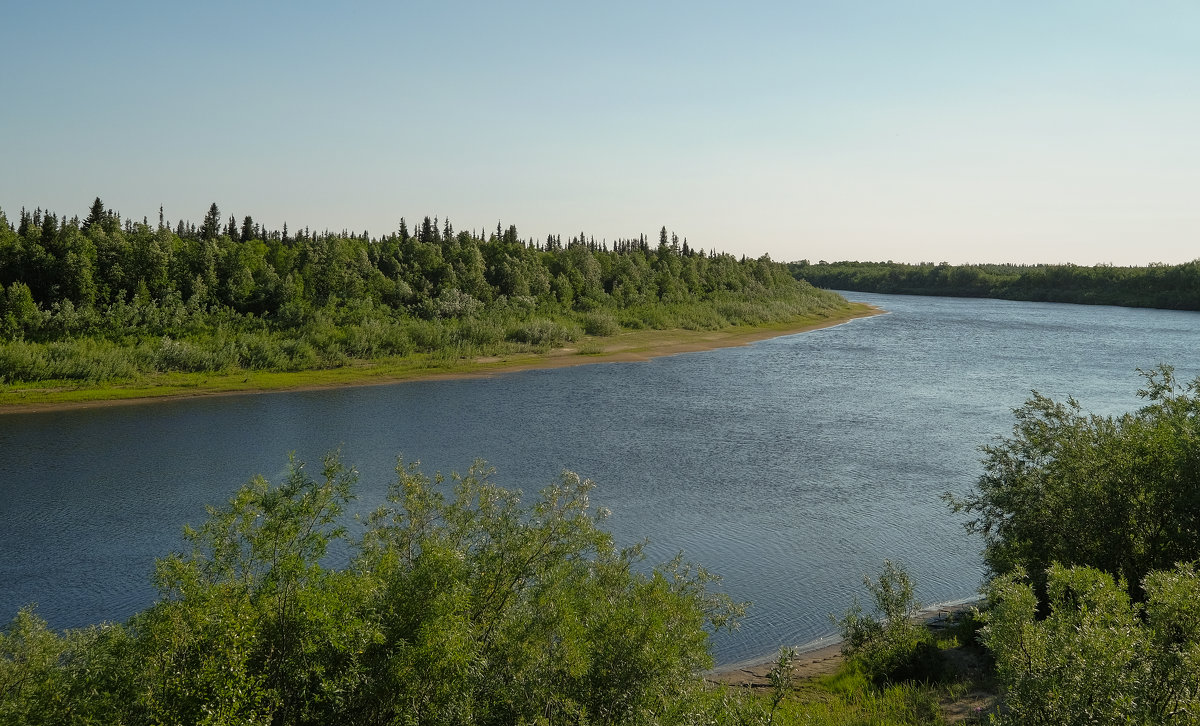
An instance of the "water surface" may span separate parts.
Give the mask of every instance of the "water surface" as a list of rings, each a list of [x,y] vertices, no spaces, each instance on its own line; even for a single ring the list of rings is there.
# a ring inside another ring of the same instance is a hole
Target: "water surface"
[[[488,379],[433,381],[333,390],[222,397],[98,409],[0,416],[0,619],[31,602],[57,628],[125,618],[154,600],[148,577],[155,557],[180,547],[180,525],[203,521],[204,504],[219,504],[255,472],[277,480],[291,451],[315,468],[322,454],[337,447],[362,473],[358,496],[363,508],[380,502],[399,454],[423,460],[425,470],[464,470],[479,456],[499,468],[498,482],[533,492],[568,468],[599,482],[593,500],[614,510],[608,523],[623,544],[650,537],[649,559],[663,562],[679,551],[725,577],[725,590],[754,604],[740,632],[716,639],[717,660],[732,663],[830,633],[829,614],[840,612],[885,557],[907,564],[926,603],[972,596],[982,577],[979,548],[938,498],[942,492],[966,493],[980,472],[978,447],[1012,430],[1011,411],[1035,389],[1058,398],[1073,395],[1091,410],[1112,414],[1138,407],[1136,368],[1174,362],[1185,379],[1196,375],[1193,352],[1200,346],[1200,315],[1188,312],[984,300],[844,293],[888,310],[888,314],[741,347],[643,361],[511,373]]]

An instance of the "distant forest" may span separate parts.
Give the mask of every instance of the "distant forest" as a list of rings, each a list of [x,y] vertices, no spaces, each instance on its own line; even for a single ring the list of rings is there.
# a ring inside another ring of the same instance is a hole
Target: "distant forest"
[[[183,221],[123,219],[97,198],[83,220],[40,210],[21,211],[15,227],[0,210],[0,383],[58,380],[104,381],[170,371],[295,370],[335,367],[355,361],[425,353],[456,358],[513,351],[544,350],[589,335],[611,335],[626,329],[717,329],[733,325],[770,323],[847,306],[840,297],[794,280],[784,264],[694,249],[663,227],[654,243],[644,237],[598,242],[582,233],[565,241],[553,235],[540,242],[520,238],[515,226],[485,231],[456,231],[449,220],[426,217],[411,230],[403,218],[395,232],[381,236],[266,228],[250,218],[224,217],[214,202],[199,225]]]
[[[821,288],[896,294],[984,297],[1028,301],[1076,303],[1187,310],[1200,310],[1200,260],[1178,265],[1152,265],[1145,267],[986,264],[982,265],[916,264],[865,262],[810,263],[802,261],[788,264],[794,276]]]

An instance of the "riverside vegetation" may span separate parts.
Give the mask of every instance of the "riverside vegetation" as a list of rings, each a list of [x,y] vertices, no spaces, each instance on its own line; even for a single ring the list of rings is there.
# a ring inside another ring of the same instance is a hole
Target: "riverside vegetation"
[[[598,524],[606,514],[589,507],[590,482],[568,473],[529,504],[491,481],[491,472],[480,463],[448,487],[401,462],[386,503],[367,518],[345,568],[321,564],[331,543],[348,540],[340,518],[357,476],[332,455],[319,478],[311,478],[296,461],[280,485],[256,477],[197,529],[185,530],[192,550],[158,560],[154,576],[161,600],[123,625],[107,624],[56,636],[29,609],[21,612],[0,639],[0,720],[5,723],[204,724],[461,724],[690,722],[719,706],[694,673],[710,665],[704,627],[730,626],[743,607],[711,589],[712,575],[678,560],[653,569],[642,567],[640,547],[618,549]]]
[[[269,230],[249,218],[223,220],[215,203],[199,226],[179,221],[173,228],[161,215],[157,224],[124,220],[96,199],[83,221],[39,210],[21,212],[15,228],[0,211],[0,381],[10,393],[85,388],[115,397],[123,387],[143,396],[155,387],[201,386],[218,376],[241,382],[248,373],[268,372],[294,382],[321,382],[313,371],[389,365],[398,371],[453,366],[478,357],[543,352],[590,336],[601,337],[639,329],[709,330],[847,317],[851,306],[841,297],[794,280],[781,263],[695,250],[664,227],[654,245],[643,236],[606,243],[579,234],[566,242],[554,235],[539,243],[519,238],[514,226],[488,233],[455,230],[449,221],[426,218],[411,233],[403,218],[396,232],[375,238],[363,233]]]
[[[940,636],[913,625],[914,587],[903,568],[887,562],[878,578],[865,580],[876,612],[853,605],[838,621],[847,658],[839,673],[798,687],[791,677],[792,653],[780,652],[766,696],[705,684],[708,631],[735,626],[745,606],[715,589],[716,577],[681,560],[648,567],[638,547],[618,549],[587,498],[592,484],[568,473],[530,502],[496,484],[484,464],[446,482],[401,462],[386,502],[351,536],[343,514],[357,475],[333,455],[316,478],[295,461],[277,486],[256,477],[185,536],[189,549],[160,558],[153,573],[160,600],[127,621],[56,633],[26,607],[0,633],[0,722],[19,724],[323,724],[695,723],[918,724],[943,722],[941,705],[979,687],[999,689],[1002,706],[985,718],[1000,724],[1198,724],[1200,714],[1200,380],[1182,385],[1167,366],[1145,373],[1144,408],[1117,418],[1085,415],[1078,404],[1035,397],[1018,409],[1012,437],[984,449],[984,473],[972,495],[948,501],[983,538],[990,579],[984,611]],[[28,276],[4,284],[5,357],[86,372],[89,360],[113,363],[85,381],[113,381],[113,369],[152,376],[158,367],[120,369],[159,347],[240,357],[252,340],[309,351],[317,366],[346,362],[355,327],[401,330],[414,352],[413,330],[442,330],[437,356],[481,351],[464,333],[479,325],[509,326],[494,344],[539,347],[552,341],[508,331],[584,327],[589,319],[643,327],[664,315],[703,316],[720,310],[837,308],[841,300],[790,280],[775,263],[675,250],[664,229],[657,249],[629,239],[608,252],[587,242],[533,246],[518,241],[512,228],[486,240],[426,222],[415,237],[403,229],[386,242],[353,235],[265,234],[247,219],[247,242],[212,210],[202,229],[125,224],[98,204],[83,223],[23,214],[18,230],[0,223],[1,250],[35,270],[90,270],[77,278]],[[241,310],[198,275],[185,300],[177,287],[156,298],[145,278],[123,271],[138,255],[87,258],[86,243],[121,238],[169,273],[193,252],[256,249],[279,277],[270,255],[288,256],[292,292],[276,309]],[[553,273],[558,284],[520,304],[492,282],[490,303],[463,289],[455,249],[475,260],[493,255],[533,276]],[[441,261],[440,276],[387,277],[372,258],[387,246]],[[91,302],[76,305],[70,293],[45,307],[38,297],[66,279],[91,280]],[[670,286],[703,266],[709,281],[731,274],[728,286],[688,293]],[[651,277],[601,276],[599,286],[576,288],[572,275],[607,265]],[[991,670],[963,675],[947,654],[965,646]],[[408,296],[390,302],[370,291],[381,275]],[[34,237],[85,245],[51,251],[26,242]],[[643,279],[645,296],[627,297],[626,279]],[[137,289],[101,287],[97,280],[135,280]],[[149,239],[178,244],[163,258]]]
[[[811,264],[807,261],[789,263],[789,268],[796,277],[823,288],[893,294],[996,298],[1025,301],[1112,305],[1200,311],[1200,264],[1199,260],[1179,265],[1156,264],[1144,267],[1112,266],[980,264],[976,265],[910,264],[887,262],[840,262]]]
[[[1000,704],[987,720],[998,725],[1200,724],[1200,482],[1200,379],[1182,384],[1168,365],[1144,372],[1143,408],[1118,417],[1087,415],[1073,398],[1061,403],[1036,394],[1015,412],[1013,436],[984,449],[984,471],[974,491],[965,498],[945,497],[953,510],[971,515],[967,529],[983,536],[985,561],[990,573],[983,610],[967,622],[969,639],[985,650],[992,671],[985,678],[964,678],[947,669],[944,645],[911,620],[916,607],[912,585],[903,569],[886,562],[879,579],[865,582],[875,601],[877,618],[864,617],[856,604],[838,622],[848,660],[841,679],[860,674],[878,690],[905,684],[908,704],[942,701],[965,686],[999,689]],[[844,721],[848,723],[937,723],[939,714],[910,707],[878,720]]]
[[[357,475],[333,455],[315,479],[296,461],[278,486],[256,477],[197,529],[184,529],[190,550],[160,558],[153,574],[160,600],[128,621],[57,633],[26,607],[0,633],[0,722],[19,724],[376,724],[585,724],[935,724],[947,721],[944,706],[980,690],[999,691],[999,708],[977,707],[964,720],[1002,724],[1200,724],[1200,573],[1196,572],[1200,447],[1200,380],[1181,385],[1165,365],[1145,374],[1147,406],[1121,417],[1084,416],[1072,400],[1060,405],[1036,395],[1019,410],[1012,438],[985,449],[985,471],[974,493],[949,504],[976,516],[967,526],[983,535],[991,575],[985,608],[938,635],[915,624],[914,585],[902,567],[887,562],[878,578],[865,578],[875,613],[855,604],[838,620],[846,661],[835,674],[797,684],[792,677],[793,653],[784,649],[771,670],[767,694],[707,684],[697,673],[710,665],[708,631],[734,627],[746,606],[713,589],[718,578],[680,560],[648,568],[638,547],[618,549],[588,497],[593,484],[569,473],[526,504],[518,492],[500,487],[483,463],[451,481],[424,476],[416,465],[400,462],[385,504],[361,521],[362,534],[350,537],[343,514]],[[336,543],[346,565],[332,568],[325,554]],[[951,655],[965,652],[980,668],[957,668]]]
[[[903,568],[886,561],[880,577],[863,581],[874,600],[874,614],[868,617],[856,602],[837,622],[847,660],[837,673],[801,693],[783,719],[792,723],[911,724],[944,722],[941,706],[971,691],[998,691],[999,705],[964,716],[1002,726],[1112,724],[1200,724],[1200,397],[1200,379],[1179,383],[1170,365],[1143,372],[1145,407],[1117,418],[1084,414],[1076,401],[1056,402],[1037,394],[1017,410],[1013,436],[984,449],[984,471],[974,492],[964,498],[945,497],[953,510],[973,515],[967,529],[983,536],[985,560],[991,575],[983,607],[950,632],[937,636],[914,622],[917,607],[913,584]],[[965,645],[984,670],[956,667],[948,653]],[[786,651],[776,664],[772,685],[790,665]]]

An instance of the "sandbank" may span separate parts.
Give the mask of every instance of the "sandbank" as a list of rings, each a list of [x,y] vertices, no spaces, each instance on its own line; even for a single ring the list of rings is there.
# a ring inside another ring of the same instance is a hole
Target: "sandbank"
[[[802,680],[830,675],[837,671],[844,660],[841,648],[841,638],[831,635],[794,648],[792,677]],[[704,674],[705,679],[711,682],[754,688],[766,688],[770,686],[769,674],[776,662],[779,653],[719,666]],[[954,622],[956,618],[979,606],[981,601],[979,595],[959,600],[933,605],[919,611],[914,619],[932,629],[944,628]]]
[[[632,331],[606,337],[586,337],[570,346],[543,351],[469,359],[457,359],[425,355],[357,362],[339,368],[293,372],[239,371],[231,373],[173,373],[149,375],[132,383],[107,382],[101,385],[60,386],[12,385],[0,388],[0,413],[25,413],[146,403],[202,396],[237,395],[388,384],[418,380],[488,377],[518,371],[603,363],[647,361],[654,358],[750,344],[761,340],[825,328],[885,311],[860,302],[826,315],[809,315],[781,323],[752,326],[736,326],[710,332],[678,329]]]

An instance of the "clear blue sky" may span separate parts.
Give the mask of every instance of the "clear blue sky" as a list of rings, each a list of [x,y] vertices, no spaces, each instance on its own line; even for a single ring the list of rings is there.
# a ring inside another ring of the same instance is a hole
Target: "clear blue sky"
[[[401,217],[449,216],[458,229],[516,224],[523,237],[579,233],[611,239],[670,228],[696,246],[777,259],[1116,263],[1184,262],[1200,255],[1200,2],[743,2],[603,2],[98,3],[14,0],[5,6],[0,85],[0,205],[12,218],[23,205],[83,216],[95,195],[126,216],[199,220],[213,200],[226,216],[250,214],[273,226],[392,231]]]

